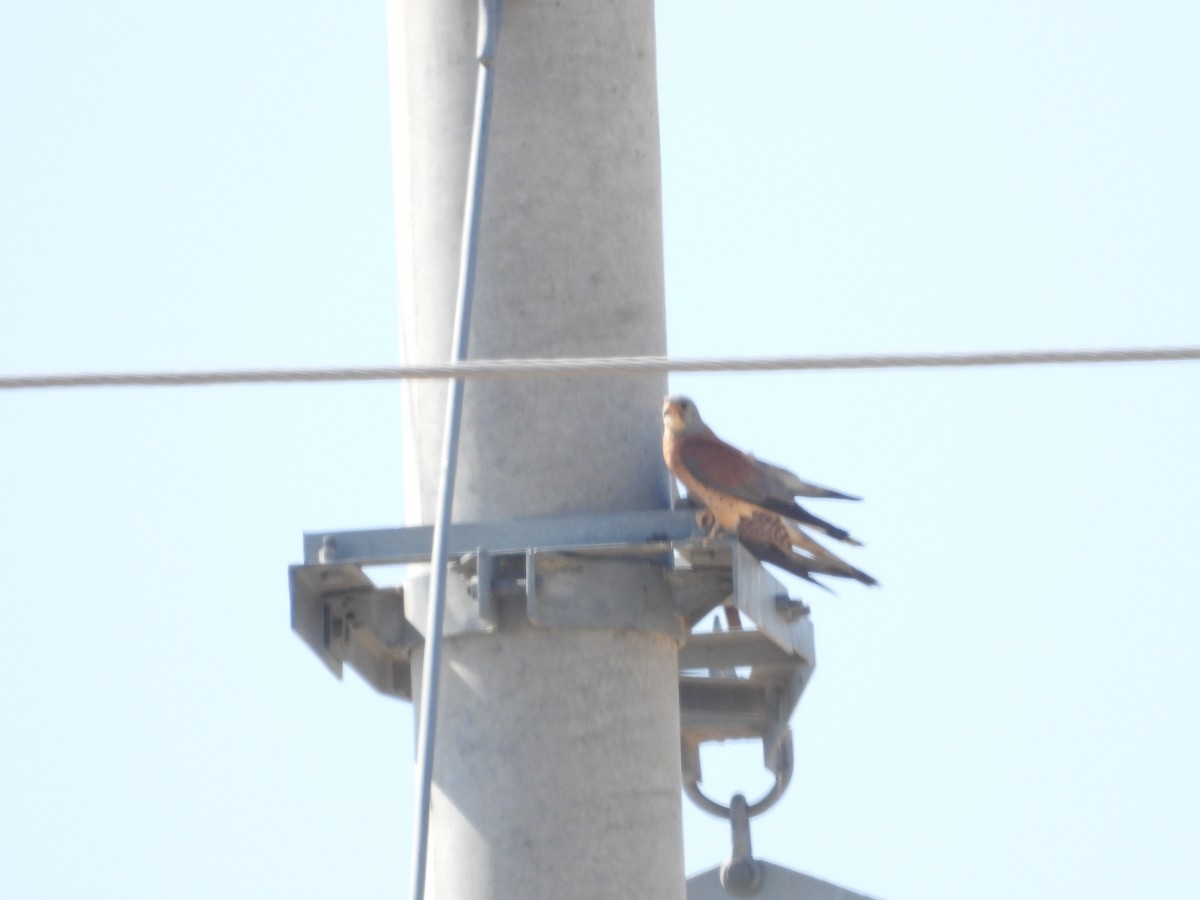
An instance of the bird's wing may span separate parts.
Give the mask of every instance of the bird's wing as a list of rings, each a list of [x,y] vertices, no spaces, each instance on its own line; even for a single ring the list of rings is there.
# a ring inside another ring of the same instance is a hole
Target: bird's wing
[[[772,483],[781,496],[793,497],[798,496],[859,501],[861,497],[845,493],[813,483],[804,481],[787,469],[750,457],[760,470],[762,480]]]
[[[752,458],[719,439],[704,437],[683,437],[679,447],[679,460],[693,477],[707,488],[740,500],[759,505],[770,498],[768,487],[763,481],[763,472]]]
[[[683,439],[678,448],[679,460],[692,476],[707,489],[779,514],[816,529],[837,540],[858,544],[846,531],[813,515],[795,503],[785,487],[780,487],[778,476],[772,473],[782,471],[774,466],[764,467],[759,461],[717,438],[688,436]]]

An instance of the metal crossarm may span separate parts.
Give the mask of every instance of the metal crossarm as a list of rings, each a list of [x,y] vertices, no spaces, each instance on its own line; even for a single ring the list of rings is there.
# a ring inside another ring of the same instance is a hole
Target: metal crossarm
[[[484,548],[492,554],[521,552],[533,548],[544,550],[568,550],[617,546],[624,547],[650,545],[660,550],[670,544],[699,535],[692,509],[642,511],[607,514],[565,515],[488,522],[451,523],[447,536],[447,549],[452,558]],[[433,526],[417,526],[405,528],[306,533],[304,537],[304,557],[306,564],[341,562],[374,565],[426,562],[431,558]]]

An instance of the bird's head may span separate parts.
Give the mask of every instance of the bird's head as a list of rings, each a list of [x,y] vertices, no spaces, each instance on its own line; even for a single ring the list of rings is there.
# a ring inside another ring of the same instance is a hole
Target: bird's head
[[[698,433],[708,430],[703,422],[693,401],[689,398],[683,396],[673,395],[663,399],[662,416],[665,428],[677,433]]]

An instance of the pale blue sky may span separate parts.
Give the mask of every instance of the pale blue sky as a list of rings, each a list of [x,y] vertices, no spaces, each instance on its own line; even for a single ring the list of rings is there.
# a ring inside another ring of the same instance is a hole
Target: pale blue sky
[[[1200,781],[1197,536],[1200,365],[1184,363],[1095,368],[675,377],[722,436],[868,501],[836,512],[869,545],[853,557],[885,586],[812,596],[819,669],[794,719],[798,773],[782,804],[752,827],[758,855],[888,900],[1194,896]],[[0,657],[0,896],[14,899],[402,896],[408,884],[412,771],[410,708],[377,696],[353,675],[339,685],[289,630],[286,566],[300,559],[302,531],[398,524],[402,510],[398,387],[357,385],[1,394],[0,538],[6,652]],[[1200,343],[1200,8],[1189,2],[767,3],[663,2],[658,13],[670,352],[685,356]],[[391,364],[398,360],[384,3],[112,3],[7,3],[0,11],[0,372]],[[706,787],[716,796],[766,785],[753,746],[705,755]],[[727,827],[684,803],[688,872],[716,865],[728,852]]]

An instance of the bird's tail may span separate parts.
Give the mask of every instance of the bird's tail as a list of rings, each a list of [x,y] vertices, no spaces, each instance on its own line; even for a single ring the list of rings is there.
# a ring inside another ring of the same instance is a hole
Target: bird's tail
[[[772,564],[817,586],[826,591],[834,593],[829,587],[812,576],[815,572],[820,572],[822,567],[818,561],[800,556],[799,554],[787,552],[773,545],[762,545],[752,546],[743,542],[744,546],[758,559],[763,562]]]
[[[784,525],[789,539],[794,546],[801,548],[813,556],[813,562],[810,566],[811,570],[831,575],[852,578],[868,586],[878,586],[878,581],[871,576],[837,556],[790,522],[785,521]]]

